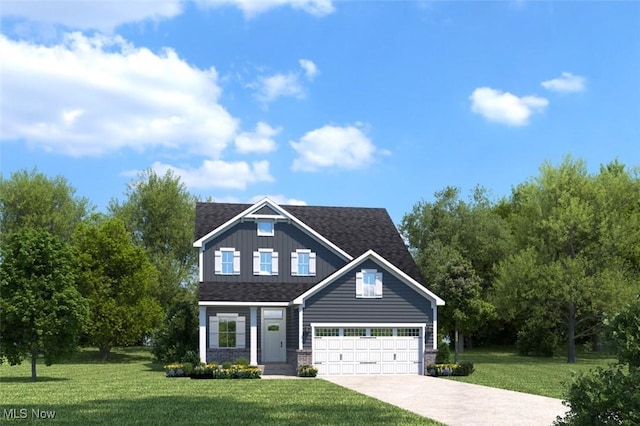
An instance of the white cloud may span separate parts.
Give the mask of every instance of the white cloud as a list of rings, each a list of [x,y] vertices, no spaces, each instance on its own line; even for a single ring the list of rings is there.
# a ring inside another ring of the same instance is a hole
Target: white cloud
[[[5,17],[21,18],[33,23],[57,24],[74,29],[94,29],[110,33],[119,25],[147,20],[157,21],[178,16],[182,11],[183,0],[139,0],[127,2],[120,0],[102,0],[98,1],[74,0],[46,0],[40,1],[18,0],[3,1],[0,16]]]
[[[299,75],[296,73],[281,74],[279,73],[268,77],[260,77],[258,80],[258,99],[264,103],[269,103],[281,97],[287,97],[302,98],[305,96],[305,92],[299,80]]]
[[[256,195],[252,197],[249,201],[249,203],[255,203],[264,198],[267,197],[276,203],[282,205],[295,205],[304,206],[308,204],[305,201],[293,198],[290,198],[283,195],[270,195],[267,194],[263,195]]]
[[[291,141],[290,144],[299,156],[293,162],[292,167],[293,171],[316,171],[322,168],[335,167],[345,169],[357,169],[365,166],[373,161],[376,148],[368,137],[358,128],[353,126],[341,127],[328,125],[321,128],[308,132],[297,142]]]
[[[535,96],[529,96],[519,97],[508,92],[504,92],[487,87],[481,87],[474,90],[470,97],[472,104],[471,111],[481,115],[490,121],[513,126],[520,126],[528,124],[529,117],[535,112],[541,112],[548,104],[547,99]]]
[[[160,175],[164,175],[168,170],[172,170],[188,188],[197,189],[222,188],[235,189],[242,190],[246,189],[247,185],[259,182],[271,182],[274,180],[269,171],[269,162],[265,160],[261,161],[257,161],[250,164],[244,161],[236,162],[228,162],[217,160],[205,160],[201,166],[197,168],[182,168],[166,164],[159,162],[155,162],[151,167],[154,171]],[[138,171],[131,171],[125,173],[135,175]]]
[[[560,77],[542,82],[541,85],[546,89],[551,91],[568,93],[571,92],[579,92],[585,90],[585,84],[586,80],[584,77],[578,76],[568,72],[563,72]]]
[[[265,153],[273,151],[276,149],[276,143],[273,139],[281,130],[281,128],[273,128],[266,123],[262,122],[258,122],[254,132],[241,132],[235,139],[235,144],[239,153]]]
[[[303,69],[307,78],[307,79],[312,80],[318,72],[317,67],[311,60],[305,59],[300,59],[299,62],[300,65]]]
[[[233,5],[241,9],[246,18],[252,18],[258,15],[274,8],[288,5],[295,9],[301,10],[312,15],[321,17],[330,14],[335,10],[333,6],[332,0],[196,0],[197,4],[209,6]]]
[[[171,49],[156,52],[136,47],[118,36],[98,36],[88,37],[79,33],[66,34],[60,44],[45,46],[23,41],[13,41],[0,34],[0,47],[3,57],[0,67],[2,82],[0,136],[3,141],[24,140],[30,144],[50,151],[73,156],[96,156],[126,148],[142,151],[151,147],[161,147],[199,154],[216,159],[236,135],[237,121],[218,102],[221,91],[218,85],[216,69],[198,69],[185,62]]]
[[[293,71],[286,73],[279,73],[269,76],[265,76],[259,77],[256,83],[248,86],[258,89],[257,97],[262,103],[267,104],[281,97],[305,98],[306,92],[301,80],[302,74],[298,71]],[[311,60],[305,59],[300,59],[299,64],[302,69],[305,78],[310,81],[317,75],[318,71],[317,66]]]

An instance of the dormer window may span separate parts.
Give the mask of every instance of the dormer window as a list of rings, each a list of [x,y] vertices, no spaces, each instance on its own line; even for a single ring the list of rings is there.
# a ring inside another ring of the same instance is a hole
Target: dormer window
[[[273,236],[274,234],[274,221],[272,220],[258,220],[257,223],[257,235],[260,236]]]

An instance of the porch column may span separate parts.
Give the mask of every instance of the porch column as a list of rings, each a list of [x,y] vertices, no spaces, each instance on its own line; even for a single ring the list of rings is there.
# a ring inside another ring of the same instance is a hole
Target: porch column
[[[201,362],[207,363],[206,356],[206,306],[199,306],[199,354]]]
[[[433,338],[433,342],[432,349],[437,350],[439,341],[438,342],[437,328],[438,324],[437,323],[437,306],[434,301],[433,306],[433,334],[432,332]]]
[[[257,307],[250,307],[250,365],[258,365],[257,354]]]

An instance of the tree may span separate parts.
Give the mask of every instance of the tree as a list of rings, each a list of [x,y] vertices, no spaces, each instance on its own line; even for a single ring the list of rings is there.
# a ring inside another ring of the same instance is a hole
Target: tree
[[[400,226],[400,230],[410,244],[413,255],[427,282],[447,303],[443,309],[439,310],[440,324],[448,334],[455,331],[455,319],[474,318],[470,321],[459,321],[466,324],[459,330],[468,333],[476,333],[494,317],[489,301],[494,279],[494,266],[510,252],[513,245],[508,222],[494,210],[485,190],[480,187],[476,188],[469,203],[459,200],[459,188],[447,187],[441,191],[435,193],[435,200],[431,202],[421,202],[415,205],[411,213],[405,215]],[[469,302],[462,300],[469,296]]]
[[[567,360],[571,363],[576,361],[576,341],[600,332],[604,316],[637,291],[638,283],[634,281],[633,274],[637,267],[637,247],[640,243],[638,230],[633,228],[639,225],[640,190],[634,180],[614,163],[610,169],[603,168],[599,177],[590,176],[583,161],[573,161],[569,156],[557,168],[546,162],[540,169],[540,176],[515,188],[510,201],[509,219],[519,249],[497,267],[496,296],[495,300],[500,312],[505,312],[511,320],[519,321],[521,328],[526,328],[523,319],[528,318],[528,322],[563,325],[559,328],[566,339],[568,350]],[[612,208],[616,204],[625,208]]]
[[[188,351],[196,351],[198,348],[198,341],[199,337],[198,330],[199,322],[197,305],[194,300],[185,300],[176,303],[169,309],[161,327],[157,331],[154,337],[153,349],[152,351],[156,360],[165,363],[181,361]]]
[[[640,423],[640,299],[623,308],[606,326],[608,336],[618,357],[618,363],[611,365],[606,369],[601,367],[587,373],[576,375],[568,387],[564,404],[570,407],[570,411],[562,418],[558,417],[555,424],[559,426],[606,425],[625,425],[632,426]]]
[[[38,231],[31,229],[20,229],[3,238],[0,268],[0,362],[5,358],[13,365],[20,364],[27,355],[31,358],[31,381],[37,381],[36,364],[39,355],[43,356],[46,365],[50,365],[73,353],[77,346],[77,341],[88,313],[87,304],[75,287],[74,260],[71,249],[58,238],[45,231]]]
[[[124,222],[128,230],[132,233],[135,243],[145,249],[159,273],[159,282],[156,297],[163,308],[168,309],[176,298],[180,299],[186,288],[196,284],[197,253],[192,247],[195,224],[195,210],[196,198],[189,193],[183,183],[169,170],[162,178],[150,169],[140,173],[136,180],[127,185],[127,201],[120,203],[114,199],[109,206],[109,210]]]
[[[124,346],[134,344],[150,334],[160,321],[163,312],[155,299],[151,296],[153,288],[157,283],[157,272],[144,251],[133,243],[129,234],[120,220],[115,218],[104,218],[79,225],[74,235],[74,243],[79,261],[79,290],[90,303],[90,322],[87,330],[89,342],[99,348],[103,360],[107,360],[112,346]]]
[[[44,230],[68,242],[77,224],[84,219],[92,208],[86,198],[75,196],[75,189],[71,187],[63,177],[58,176],[51,179],[34,169],[29,173],[23,170],[13,173],[9,179],[0,178],[0,232],[5,236],[20,229],[31,229]]]
[[[449,331],[453,330],[455,346],[455,354],[454,361],[458,362],[458,354],[461,350],[461,343],[459,339],[459,332],[467,334],[475,332],[479,326],[495,316],[495,307],[481,298],[481,291],[480,280],[473,270],[470,263],[459,257],[454,257],[446,263],[442,273],[436,280],[433,287],[434,291],[446,301],[446,305],[439,309],[438,316],[439,323],[444,329]]]

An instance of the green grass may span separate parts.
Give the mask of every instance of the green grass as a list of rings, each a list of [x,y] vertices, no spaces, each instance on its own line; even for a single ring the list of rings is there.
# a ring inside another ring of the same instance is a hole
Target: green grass
[[[564,384],[570,382],[572,372],[585,371],[600,366],[604,367],[616,359],[611,355],[605,353],[579,352],[576,364],[567,364],[566,355],[556,356],[549,358],[520,356],[514,347],[501,347],[468,350],[461,354],[459,359],[473,361],[475,366],[475,371],[471,376],[451,378],[453,380],[477,384],[563,399],[565,390]]]
[[[30,383],[30,362],[11,367],[5,364],[0,367],[0,423],[7,421],[5,413],[11,408],[27,410],[27,419],[18,422],[24,424],[43,422],[31,416],[34,409],[56,411],[55,422],[65,424],[139,424],[150,425],[201,424],[265,425],[366,424],[405,424],[436,425],[440,424],[404,410],[319,379],[289,380],[193,380],[186,378],[166,378],[159,366],[152,364],[150,354],[138,347],[114,351],[111,362],[101,363],[97,350],[83,350],[72,361],[48,367],[38,364],[38,383]]]

